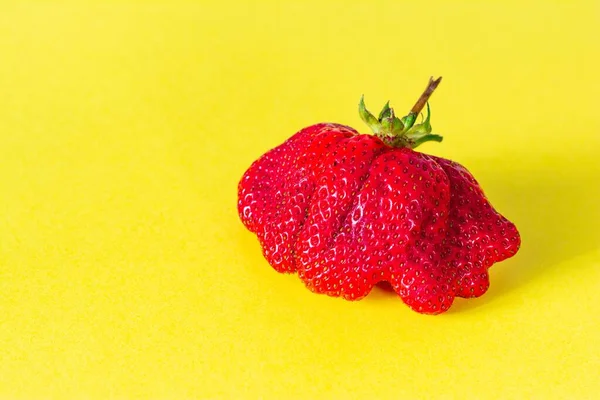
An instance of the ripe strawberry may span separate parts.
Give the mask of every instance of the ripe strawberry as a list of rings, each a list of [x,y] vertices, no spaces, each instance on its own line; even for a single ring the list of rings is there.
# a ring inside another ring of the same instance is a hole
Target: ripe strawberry
[[[514,255],[520,247],[520,236],[514,225],[493,209],[473,176],[462,166],[452,161],[414,151],[417,146],[427,141],[441,141],[441,137],[431,133],[428,99],[440,82],[440,77],[430,83],[409,114],[398,119],[387,103],[377,119],[367,111],[361,98],[359,110],[362,118],[372,129],[376,135],[360,134],[350,127],[329,123],[318,124],[305,128],[255,161],[245,173],[238,185],[238,211],[243,224],[258,236],[266,260],[279,272],[297,273],[308,288],[314,292],[354,300],[364,298],[376,284],[387,283],[410,308],[421,313],[436,314],[446,311],[456,297],[477,297],[485,293],[489,285],[488,267]],[[415,124],[416,117],[427,103],[427,116],[422,124]]]

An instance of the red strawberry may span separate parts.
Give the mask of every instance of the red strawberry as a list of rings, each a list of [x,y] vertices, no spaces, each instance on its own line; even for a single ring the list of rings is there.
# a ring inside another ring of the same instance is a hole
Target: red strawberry
[[[318,124],[304,129],[254,162],[239,182],[238,209],[241,220],[260,240],[265,258],[279,272],[296,272],[310,290],[351,300],[362,299],[378,283],[387,282],[409,307],[421,313],[436,314],[448,309],[456,296],[475,297],[482,295],[489,286],[488,267],[511,256],[519,249],[520,238],[515,226],[494,210],[471,174],[457,163],[412,150],[425,141],[441,141],[441,136],[430,134],[429,109],[424,123],[414,125],[415,119],[441,80],[431,80],[426,90],[408,115],[400,119],[387,104],[377,119],[367,111],[361,99],[360,115],[376,135],[363,135],[348,127],[337,124]]]

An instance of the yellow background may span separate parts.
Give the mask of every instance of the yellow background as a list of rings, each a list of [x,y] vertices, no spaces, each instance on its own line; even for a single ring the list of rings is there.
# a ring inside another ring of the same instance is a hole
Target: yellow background
[[[598,397],[600,360],[600,172],[599,63],[600,3],[544,1],[460,2],[432,1],[317,1],[299,2],[168,2],[42,3],[2,2],[0,11],[0,399],[187,399],[475,399],[589,399]],[[357,115],[357,101],[364,92],[368,106],[376,112],[388,98],[400,113],[408,110],[431,75],[443,75],[444,80],[432,99],[433,130],[446,136],[443,144],[424,144],[422,151],[458,160],[473,172],[497,209],[518,225],[524,242],[517,257],[493,267],[491,289],[482,299],[457,301],[449,313],[434,317],[415,314],[396,298],[378,290],[359,303],[310,294],[295,277],[276,274],[262,258],[257,240],[240,224],[236,210],[236,182],[253,160],[304,126],[323,121],[341,122],[365,130]]]

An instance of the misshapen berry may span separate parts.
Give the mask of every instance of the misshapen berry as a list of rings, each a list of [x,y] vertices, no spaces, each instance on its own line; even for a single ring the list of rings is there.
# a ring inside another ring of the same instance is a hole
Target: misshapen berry
[[[359,109],[362,118],[371,128],[375,135],[361,134],[347,126],[330,123],[317,124],[303,129],[253,163],[243,176],[238,187],[238,211],[243,224],[257,235],[268,263],[279,272],[296,273],[312,292],[354,300],[364,298],[377,283],[387,282],[409,307],[420,313],[437,314],[446,311],[456,297],[479,297],[489,288],[488,267],[514,255],[519,249],[520,237],[516,227],[492,207],[475,179],[464,167],[455,162],[414,151],[417,146],[427,141],[441,141],[441,137],[431,133],[428,99],[439,83],[440,79],[432,80],[409,114],[399,119],[387,103],[377,118],[367,111],[361,98]],[[427,116],[422,124],[415,124],[416,117],[427,103]]]

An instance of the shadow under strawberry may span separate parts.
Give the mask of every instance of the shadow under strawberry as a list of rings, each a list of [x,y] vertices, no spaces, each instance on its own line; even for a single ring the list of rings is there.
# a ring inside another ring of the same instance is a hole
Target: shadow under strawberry
[[[465,158],[461,160],[477,177],[488,199],[519,228],[522,239],[522,245],[517,255],[490,268],[490,286],[487,292],[479,298],[467,299],[457,298],[448,313],[455,314],[486,306],[517,290],[524,288],[534,280],[556,268],[563,262],[600,248],[600,230],[596,227],[600,217],[600,165],[592,155],[583,153],[579,154],[570,153],[549,163],[543,160],[530,160],[528,168],[520,168],[520,157],[528,156],[523,154],[501,154],[496,157],[479,160]],[[374,287],[372,291],[363,301],[370,302],[397,302],[400,309],[405,307],[388,282],[382,282]],[[242,234],[242,247],[259,248],[253,236]],[[265,269],[265,274],[275,281],[280,278]],[[502,174],[498,175],[498,165],[503,165]]]

